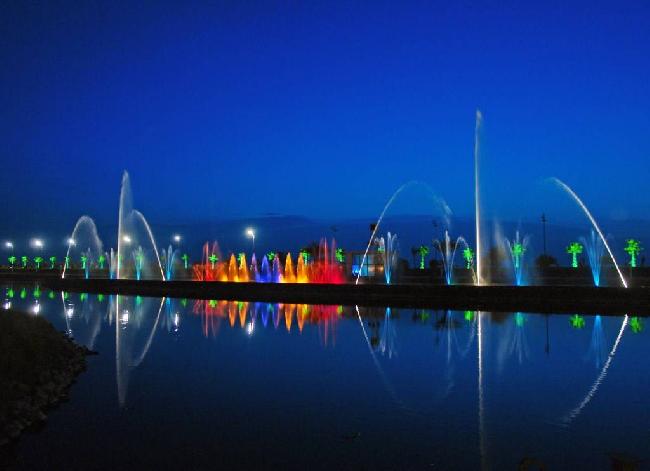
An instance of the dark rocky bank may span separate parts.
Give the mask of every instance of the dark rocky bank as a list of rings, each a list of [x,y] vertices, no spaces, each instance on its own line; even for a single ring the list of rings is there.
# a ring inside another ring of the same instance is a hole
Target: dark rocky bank
[[[9,310],[0,312],[0,448],[19,437],[21,433],[29,427],[45,421],[47,417],[47,411],[66,398],[68,389],[74,382],[78,374],[86,369],[86,356],[92,353],[87,348],[77,345],[63,333],[59,332],[45,319],[29,314]]]

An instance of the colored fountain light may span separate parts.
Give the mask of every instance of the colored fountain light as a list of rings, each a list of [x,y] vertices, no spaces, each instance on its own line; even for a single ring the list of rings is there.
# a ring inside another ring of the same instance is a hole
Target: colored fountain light
[[[578,255],[583,253],[583,245],[578,242],[573,242],[567,247],[566,252],[572,256],[572,267],[577,269],[578,265]]]
[[[626,246],[624,249],[628,254],[630,256],[630,260],[629,265],[633,268],[637,268],[637,256],[643,249],[640,242],[634,239],[628,239],[626,242]]]
[[[529,241],[529,237],[525,235],[522,239],[519,231],[516,231],[515,238],[511,241],[507,239],[504,239],[504,243],[511,258],[513,272],[514,274],[515,285],[520,286],[523,284],[524,270],[524,256],[526,252]]]
[[[386,284],[390,284],[391,282],[393,272],[398,260],[398,250],[397,235],[388,232],[385,240],[383,237],[379,239],[379,248],[378,250],[381,254],[383,263],[384,273]]]

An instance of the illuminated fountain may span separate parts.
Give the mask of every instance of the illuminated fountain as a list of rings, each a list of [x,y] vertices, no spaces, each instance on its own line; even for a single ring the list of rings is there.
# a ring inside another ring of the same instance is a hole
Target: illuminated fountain
[[[135,250],[143,256],[138,271],[138,260],[134,259],[135,264],[134,273],[137,279],[144,275],[156,277],[158,272],[163,281],[165,277],[155,240],[149,224],[141,212],[133,208],[129,176],[126,170],[123,174],[120,195],[118,217],[117,266],[115,278],[120,279],[128,278],[131,273],[126,266],[126,261],[131,260],[133,253],[132,247],[139,247]],[[150,250],[153,254],[154,268],[154,273],[142,273],[150,267],[144,264],[144,257]]]
[[[398,259],[398,250],[397,235],[388,232],[385,240],[382,236],[379,240],[379,250],[382,255],[384,273],[386,284],[391,284],[391,282],[393,271],[396,266]]]
[[[68,241],[68,248],[67,248],[64,267],[62,273],[62,278],[65,278],[66,272],[69,268],[70,260],[78,260],[82,261],[85,277],[89,278],[90,264],[94,261],[98,261],[99,257],[103,255],[103,244],[99,237],[95,223],[89,216],[84,215],[79,218],[74,227],[71,235]]]
[[[504,238],[504,242],[511,259],[512,267],[514,276],[515,284],[520,287],[523,283],[524,267],[524,256],[527,250],[527,247],[529,243],[529,236],[520,237],[519,231],[517,231],[513,241]]]
[[[165,280],[171,280],[173,275],[175,259],[176,259],[179,250],[174,250],[171,244],[167,247],[167,250],[163,249],[161,258],[164,264],[165,272]]]
[[[583,237],[580,238],[582,244],[586,250],[594,284],[596,286],[600,286],[600,281],[602,262],[604,251],[604,246],[601,240],[597,236],[595,232],[592,229],[589,241]]]
[[[464,238],[459,236],[453,244],[449,235],[448,230],[445,230],[445,234],[444,245],[437,239],[433,241],[433,246],[437,248],[441,255],[445,277],[446,285],[453,285],[454,261],[456,253],[459,246],[464,246],[464,254],[468,251],[467,255],[469,258],[467,267],[471,269],[471,264],[473,260],[473,255]]]
[[[593,357],[597,369],[600,369],[604,364],[607,357],[607,353],[604,336],[602,323],[602,319],[600,315],[596,315],[594,319],[594,324],[587,357]]]

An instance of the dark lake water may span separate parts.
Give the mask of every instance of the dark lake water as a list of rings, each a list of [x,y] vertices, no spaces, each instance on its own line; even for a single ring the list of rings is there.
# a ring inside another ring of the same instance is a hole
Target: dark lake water
[[[615,469],[613,461],[637,462],[637,469],[650,469],[650,367],[650,345],[646,320],[633,317],[578,316],[367,308],[180,300],[88,295],[41,292],[13,287],[11,306],[49,319],[58,329],[68,331],[77,340],[100,353],[88,358],[88,369],[71,389],[70,400],[51,412],[44,428],[24,435],[6,457],[10,469],[184,468],[189,469],[478,469],[538,469],[541,462],[549,469]]]

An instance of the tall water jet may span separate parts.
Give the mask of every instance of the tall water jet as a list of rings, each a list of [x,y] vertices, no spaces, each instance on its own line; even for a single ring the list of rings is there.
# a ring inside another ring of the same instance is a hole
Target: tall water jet
[[[602,260],[604,253],[604,245],[592,228],[589,241],[584,237],[579,238],[586,249],[593,280],[595,286],[600,286],[600,278],[601,274]]]
[[[529,236],[520,237],[519,231],[516,231],[515,237],[512,242],[506,238],[504,242],[511,259],[512,267],[516,286],[520,286],[523,284],[524,266],[524,258],[529,242]]]
[[[385,240],[383,237],[379,239],[379,249],[382,255],[384,273],[386,284],[391,284],[393,271],[397,263],[398,257],[398,250],[397,235],[388,232]],[[387,316],[389,314],[388,310]]]
[[[116,279],[122,279],[124,274],[124,265],[125,261],[130,259],[132,247],[138,244],[142,247],[142,242],[138,240],[136,226],[136,222],[142,225],[149,243],[155,256],[161,279],[165,280],[165,276],[162,266],[156,243],[150,227],[144,216],[137,210],[133,208],[129,177],[128,172],[124,171],[122,178],[118,215],[117,267],[116,274]]]
[[[89,216],[83,215],[77,220],[70,237],[66,254],[65,260],[69,261],[77,249],[82,251],[78,254],[97,261],[103,253],[103,245],[98,233],[95,223]],[[62,273],[62,278],[65,278],[66,272],[68,268],[68,263],[65,263]],[[86,278],[88,278],[89,273],[86,273]]]
[[[448,230],[445,230],[444,246],[438,239],[433,241],[433,246],[437,248],[441,255],[446,284],[453,285],[454,261],[458,247],[463,246],[465,250],[469,249],[468,244],[462,236],[459,236],[453,244],[449,235]]]
[[[567,193],[578,204],[590,221],[593,227],[597,232],[609,255],[615,267],[624,288],[628,288],[627,283],[611,250],[601,230],[593,216],[584,203],[570,187],[557,178],[553,177],[551,180]]]
[[[299,256],[297,261],[296,268],[296,283],[305,283],[309,282],[309,278],[307,266],[304,256]]]
[[[118,262],[117,257],[117,253],[113,250],[115,249],[111,248],[110,251],[108,259],[109,261],[109,278],[111,279],[115,279],[117,275]]]
[[[476,284],[480,286],[482,284],[482,249],[481,234],[480,211],[480,195],[479,162],[479,145],[480,131],[482,123],[482,113],[477,108],[476,113],[475,129],[474,138],[474,163],[475,191],[475,220],[476,242]]]

